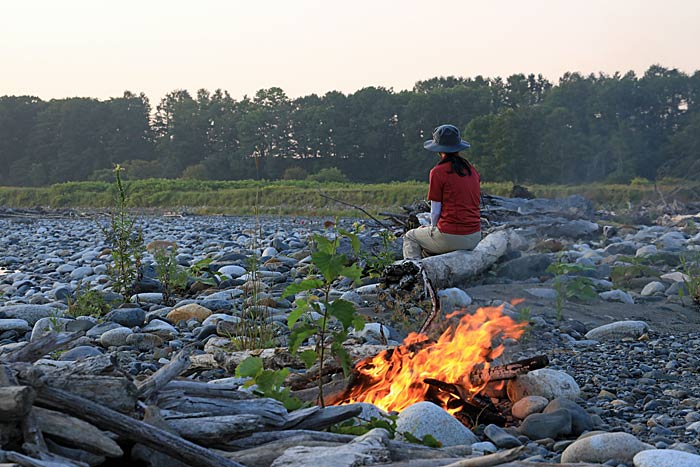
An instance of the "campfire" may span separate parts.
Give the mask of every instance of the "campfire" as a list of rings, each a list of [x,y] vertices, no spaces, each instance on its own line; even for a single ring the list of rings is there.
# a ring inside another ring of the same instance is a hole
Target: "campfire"
[[[504,339],[518,339],[524,332],[525,323],[519,323],[504,314],[502,306],[478,308],[473,315],[460,310],[447,316],[447,320],[458,319],[457,324],[449,327],[435,341],[423,334],[411,333],[401,346],[386,350],[373,357],[365,359],[356,365],[352,381],[337,404],[368,402],[386,411],[401,411],[412,404],[422,401],[434,402],[466,424],[470,424],[478,415],[482,421],[503,424],[505,420],[494,407],[489,398],[481,395],[487,385],[506,380],[548,364],[547,358],[543,356],[503,365],[492,366],[492,362],[504,353]]]

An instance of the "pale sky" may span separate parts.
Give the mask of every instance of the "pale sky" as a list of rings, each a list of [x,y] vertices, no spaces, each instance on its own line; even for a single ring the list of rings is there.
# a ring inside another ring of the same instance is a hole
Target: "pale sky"
[[[691,73],[700,68],[700,0],[391,0],[195,0],[0,0],[0,95],[35,95],[43,99],[83,96],[102,98],[121,96],[124,90],[146,93],[154,104],[173,89],[227,89],[236,100],[271,86],[281,87],[291,98],[334,90],[350,93],[367,86],[382,86],[396,90],[411,89],[416,81],[437,76],[507,76],[514,73],[541,73],[554,82],[566,71],[595,72],[635,71],[640,74],[654,63]]]

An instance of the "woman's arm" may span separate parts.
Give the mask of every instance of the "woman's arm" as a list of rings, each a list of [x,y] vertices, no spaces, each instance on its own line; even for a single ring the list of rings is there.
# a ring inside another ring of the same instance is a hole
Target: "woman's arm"
[[[431,221],[431,226],[433,227],[437,227],[437,226],[441,211],[442,203],[438,201],[431,201],[431,211],[430,215]]]

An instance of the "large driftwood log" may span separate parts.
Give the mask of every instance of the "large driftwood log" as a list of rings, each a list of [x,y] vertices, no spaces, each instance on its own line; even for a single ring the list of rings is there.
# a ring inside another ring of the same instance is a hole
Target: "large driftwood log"
[[[124,413],[131,413],[135,409],[137,400],[137,388],[128,378],[104,375],[66,375],[56,372],[46,375],[45,384],[53,388],[66,390],[75,395],[82,397],[114,410]]]
[[[207,414],[211,416],[236,415],[257,415],[263,417],[268,424],[281,425],[285,423],[287,415],[287,411],[280,401],[267,398],[243,400],[234,400],[222,398],[176,397],[170,397],[170,393],[157,398],[157,405],[162,409],[181,413],[200,414]]]
[[[232,452],[221,452],[223,456],[237,461],[243,464],[247,467],[268,467],[279,457],[283,454],[285,450],[299,446],[312,447],[324,447],[329,449],[338,448],[346,443],[310,440],[305,440],[297,438],[288,438],[257,447],[242,451]]]
[[[441,289],[456,286],[482,273],[498,261],[507,251],[509,247],[515,247],[523,242],[522,238],[514,232],[509,230],[501,230],[490,234],[483,239],[473,251],[458,250],[453,252],[426,258],[421,261],[421,265],[434,287]]]
[[[0,388],[0,419],[4,422],[15,420],[20,420],[29,413],[34,400],[35,392],[31,387],[25,386],[5,386]]]
[[[44,435],[48,435],[60,441],[95,454],[111,457],[119,457],[123,455],[123,451],[116,442],[96,427],[89,423],[63,413],[39,407],[36,407],[32,410],[37,420],[38,425]]]
[[[50,439],[46,439],[46,443],[48,448],[51,453],[58,455],[64,458],[70,459],[87,464],[91,467],[101,465],[106,461],[106,457],[91,453],[81,449],[67,447],[57,443]]]
[[[72,413],[104,430],[111,431],[127,439],[134,441],[188,463],[204,467],[245,467],[240,464],[222,457],[207,449],[185,440],[180,437],[129,417],[120,413],[97,404],[89,400],[64,391],[47,387],[43,387],[38,390],[37,402],[57,410]]]
[[[254,432],[262,429],[267,426],[263,417],[256,415],[240,414],[242,415],[230,415],[222,416],[176,419],[170,419],[166,421],[173,429],[176,433],[184,438],[205,446],[216,446],[229,440],[246,436]]]

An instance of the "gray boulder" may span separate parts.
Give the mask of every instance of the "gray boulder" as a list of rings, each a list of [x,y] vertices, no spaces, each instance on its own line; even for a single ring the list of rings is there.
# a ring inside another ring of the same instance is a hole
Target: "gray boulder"
[[[399,415],[396,422],[396,433],[408,432],[419,439],[429,434],[442,443],[443,446],[470,445],[480,440],[467,428],[451,415],[433,403],[424,401],[412,405],[403,410]],[[402,438],[399,434],[398,438]]]
[[[546,254],[534,254],[520,257],[506,262],[499,266],[496,270],[497,276],[514,280],[525,280],[534,277],[545,275],[547,267],[552,263],[552,258]]]
[[[650,445],[643,443],[631,434],[619,432],[612,433],[603,433],[579,439],[566,448],[562,454],[561,459],[561,463],[575,463],[579,462],[600,463],[605,463],[612,461],[619,463],[632,464],[634,458],[636,454],[644,450],[653,449]]]
[[[547,438],[557,439],[558,437],[565,436],[571,433],[572,427],[572,418],[568,410],[560,409],[549,413],[534,413],[525,418],[519,428],[520,433],[526,436],[532,440]]]

